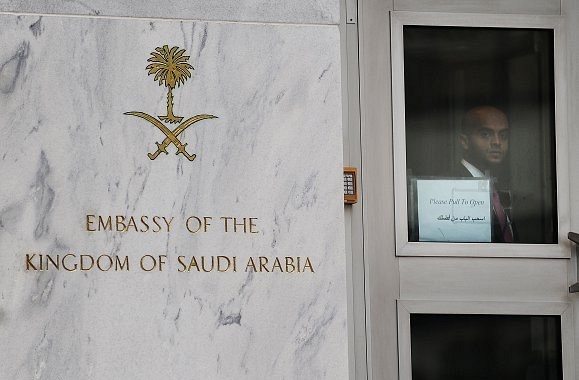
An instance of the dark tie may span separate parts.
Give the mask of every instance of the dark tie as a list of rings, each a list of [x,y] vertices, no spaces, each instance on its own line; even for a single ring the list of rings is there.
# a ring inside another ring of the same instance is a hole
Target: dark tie
[[[509,224],[507,218],[505,211],[501,203],[500,198],[498,193],[495,189],[493,192],[493,207],[498,220],[502,235],[503,241],[506,242],[513,242],[513,237],[511,229]]]

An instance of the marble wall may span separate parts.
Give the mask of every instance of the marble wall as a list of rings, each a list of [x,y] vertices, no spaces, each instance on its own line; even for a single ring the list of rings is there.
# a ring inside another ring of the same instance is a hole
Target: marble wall
[[[0,11],[9,12],[80,15],[160,18],[206,20],[231,21],[276,22],[304,24],[338,24],[340,15],[340,3],[334,0],[188,0],[152,1],[110,0],[22,0],[18,1],[10,0],[0,0]]]
[[[289,9],[247,1],[211,7],[196,1],[159,7],[104,1],[86,3],[67,1],[0,2],[0,96],[0,176],[0,359],[0,379],[348,379],[348,358],[342,177],[340,54],[337,1],[288,2]],[[185,118],[177,123],[162,122],[157,115],[167,115],[168,89],[146,74],[152,50],[165,45],[187,49],[192,76],[172,90],[174,114]],[[216,118],[202,117],[178,135],[177,126],[192,116],[208,114]],[[149,157],[165,139],[167,150],[152,161]],[[75,13],[80,17],[29,13]],[[112,18],[107,15],[147,17],[151,19]]]

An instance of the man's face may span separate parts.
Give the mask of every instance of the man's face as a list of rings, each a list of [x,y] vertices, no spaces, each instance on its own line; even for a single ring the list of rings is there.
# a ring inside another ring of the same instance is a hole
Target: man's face
[[[465,153],[465,158],[474,165],[484,169],[492,167],[501,163],[507,154],[509,146],[509,129],[506,117],[502,114],[481,115],[481,124],[471,129],[468,134],[460,134],[460,140]]]

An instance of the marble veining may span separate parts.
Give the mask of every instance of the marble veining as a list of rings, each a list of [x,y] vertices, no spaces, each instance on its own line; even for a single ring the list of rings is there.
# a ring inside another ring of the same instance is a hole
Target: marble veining
[[[0,174],[0,359],[0,379],[100,380],[153,379],[346,379],[348,375],[344,233],[342,194],[341,106],[339,33],[337,26],[112,19],[104,17],[26,16],[0,15]],[[173,90],[175,114],[188,117],[206,112],[219,118],[201,121],[178,136],[197,157],[192,162],[178,154],[174,145],[153,161],[147,157],[166,136],[147,122],[123,113],[133,110],[163,116],[167,110],[167,90],[148,76],[145,68],[152,49],[165,44],[185,48],[194,69],[186,84]],[[103,271],[26,270],[26,254],[108,256],[117,264],[127,257],[129,269]],[[87,215],[104,216],[159,216],[159,231],[87,231]],[[249,258],[277,258],[309,258],[316,273],[247,272]],[[205,266],[226,265],[215,261],[219,255],[236,261],[237,271],[184,271],[191,257],[206,257]],[[256,218],[256,233],[224,232],[225,221],[219,217]],[[145,255],[167,255],[163,270],[142,271],[138,260]],[[192,216],[212,218],[207,232],[188,232],[185,221]],[[81,2],[61,2],[82,9]]]
[[[0,0],[0,11],[22,13],[59,14],[66,14],[100,16],[112,16],[183,19],[225,21],[302,23],[313,24],[338,24],[340,15],[340,3],[336,0],[214,0],[184,0],[165,2],[153,2],[122,0],[92,0],[88,1],[72,0],[23,0],[19,1],[7,0]]]
[[[20,73],[20,69],[28,56],[28,43],[23,42],[18,48],[13,57],[11,57],[8,61],[4,62],[0,68],[0,91],[5,94],[13,92],[15,85]]]

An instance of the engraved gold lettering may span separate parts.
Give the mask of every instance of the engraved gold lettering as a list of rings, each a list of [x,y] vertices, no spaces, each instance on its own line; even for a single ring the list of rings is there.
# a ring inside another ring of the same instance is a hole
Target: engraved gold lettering
[[[186,227],[188,231],[192,233],[196,233],[201,229],[202,225],[201,221],[198,217],[194,216],[192,216],[186,219]],[[196,223],[196,227],[193,227],[193,223]]]
[[[106,224],[104,221],[102,217],[102,216],[99,215],[98,220],[99,218],[98,227],[98,231],[105,230],[103,231],[111,230],[112,232],[112,217],[110,216],[109,215],[106,219]]]
[[[269,258],[265,256],[260,256],[256,257],[249,257],[245,267],[245,271],[253,270],[255,272],[266,273],[264,272],[274,273],[278,272],[283,273],[300,273],[308,271],[312,273],[315,273],[314,265],[309,257],[291,256]]]
[[[133,216],[131,216],[126,226],[126,230],[124,231],[128,232],[129,228],[133,228],[135,232],[138,232],[138,228],[137,228],[135,220]]]
[[[124,270],[126,265],[126,271],[130,271],[129,262],[128,256],[125,256],[123,261],[122,263],[117,255],[116,260],[115,267],[115,271],[119,270],[119,267],[121,271]]]
[[[95,269],[105,272],[111,271],[114,266],[114,271],[130,271],[130,261],[128,256],[121,257],[104,254],[97,257],[87,254],[78,256],[72,252],[63,256],[47,254],[26,254],[26,271],[35,271],[64,270],[68,272],[83,271],[88,271]],[[292,256],[278,257],[256,256],[249,257],[246,263],[245,272],[252,271],[262,273],[300,273],[305,272],[316,273],[311,257]],[[178,272],[189,272],[193,270],[200,272],[237,272],[237,256],[217,255],[219,256],[177,256]],[[156,270],[163,272],[167,263],[167,255],[145,255],[140,258],[140,266],[143,271],[148,272]],[[167,219],[168,225],[172,222]]]
[[[216,256],[192,256],[189,258],[185,256],[177,256],[178,266],[178,272],[190,272],[194,270],[207,273],[212,272],[237,272],[237,256],[229,256],[220,255]]]
[[[221,218],[224,222],[224,231],[228,233],[229,221],[234,218],[232,217],[221,217],[220,220]]]
[[[141,223],[144,227],[144,229],[142,228],[141,227],[140,232],[147,232],[149,230],[148,217],[149,216],[141,216],[140,221],[141,219]]]
[[[91,232],[98,231],[133,232],[141,233],[152,232],[156,233],[161,232],[166,228],[167,232],[170,232],[174,217],[156,216],[146,216],[148,215],[136,216],[125,215],[104,216],[98,215],[98,224],[96,220],[97,215],[86,215],[86,230]]]
[[[154,227],[152,228],[152,232],[157,233],[161,231],[162,229],[162,227],[160,223],[161,217],[157,216],[154,216],[153,218],[153,222],[157,228]]]
[[[118,232],[122,232],[126,230],[126,224],[124,223],[125,219],[125,217],[121,215],[116,215],[116,231]]]
[[[213,271],[215,263],[214,261],[215,261],[213,256],[211,256],[211,265],[210,269],[206,269],[205,264],[206,258],[207,257],[203,256],[201,257],[202,269],[205,272],[209,272]]]
[[[87,271],[91,270],[94,266],[94,259],[92,256],[88,255],[81,255],[80,258],[80,267],[81,271]],[[85,260],[86,258],[90,259],[90,266],[86,267],[85,264]]]
[[[159,267],[159,271],[162,272],[163,268],[163,265],[167,263],[166,262],[165,260],[167,256],[165,255],[159,255],[158,258]]]
[[[166,224],[167,228],[167,232],[170,232],[170,225],[172,222],[174,218],[175,217],[172,217],[167,221],[166,217],[162,217]]]
[[[223,228],[225,233],[230,232],[232,228],[234,233],[240,232],[247,233],[258,233],[256,221],[259,219],[254,217],[249,218],[245,217],[240,218],[234,217],[223,216],[219,218],[223,221]]]
[[[99,270],[104,271],[108,271],[112,268],[113,264],[113,260],[110,256],[106,255],[102,255],[97,258],[97,266]],[[107,266],[105,270],[104,267],[101,267],[101,261],[103,258],[108,259],[108,268]]]
[[[191,271],[191,268],[195,268],[199,273],[200,269],[199,267],[195,256],[193,256],[190,261],[189,268],[188,266],[188,271]]]
[[[231,259],[229,257],[225,256],[217,256],[217,271],[220,272],[226,272],[232,265]],[[222,265],[222,264],[224,260],[227,264],[227,265],[224,269]],[[236,269],[232,270],[235,271],[235,270]]]
[[[32,262],[32,259],[37,255],[35,254],[31,254],[33,255],[26,254],[26,271],[30,271],[31,267],[32,269],[32,270],[36,271],[38,270],[34,265]]]
[[[296,270],[296,266],[294,265],[294,261],[293,257],[289,256],[286,256],[285,258],[285,262],[286,272],[288,273],[292,273]]]
[[[182,260],[186,257],[182,256],[178,256],[177,261],[178,259],[178,263],[182,266],[182,268],[178,268],[178,272],[182,272],[186,271],[187,268],[184,262]]]
[[[149,255],[145,255],[141,257],[140,262],[140,266],[143,271],[149,272],[155,269],[157,265],[156,259],[153,256]],[[151,263],[147,265],[146,267],[145,265],[145,259]]]
[[[46,268],[47,272],[50,268],[49,269],[49,264],[52,264],[55,269],[58,270],[60,269],[59,260],[60,258],[58,254],[56,257],[56,262],[51,255],[46,255],[47,260],[46,261]]]
[[[249,257],[249,260],[247,262],[245,271],[247,272],[249,269],[250,268],[251,268],[253,272],[257,272],[256,266],[254,261],[253,258],[254,257]]]
[[[270,272],[269,271],[267,267],[268,262],[268,258],[264,256],[260,256],[259,259],[259,272],[261,272],[265,270],[266,272]]]
[[[212,224],[210,223],[209,223],[212,219],[212,217],[209,217],[205,216],[204,218],[203,216],[204,224],[204,232],[207,232],[207,227]]]
[[[304,265],[303,270],[305,273],[305,269],[308,267],[313,274],[315,272],[312,264],[309,258],[310,257],[306,257],[306,263]]]
[[[212,217],[208,216],[204,216],[202,220],[200,217],[194,216],[190,216],[186,221],[186,227],[188,231],[192,233],[196,233],[200,231],[202,227],[203,228],[203,232],[207,232],[208,231],[208,227],[211,226]]]
[[[278,272],[283,272],[283,270],[281,264],[281,263],[278,257],[275,257],[274,263],[271,270],[273,272],[275,272],[276,268],[280,271]]]
[[[115,257],[104,254],[97,257],[89,254],[79,256],[73,253],[68,253],[63,256],[47,254],[43,255],[29,254],[26,255],[26,270],[43,271],[55,270],[58,271],[62,269],[68,272],[74,272],[79,269],[82,271],[89,271],[95,269],[105,272],[110,271],[114,267],[115,271],[122,270],[130,271],[128,255],[122,258],[117,256]],[[164,259],[160,255],[160,267],[164,263]]]
[[[243,226],[243,232],[246,233],[246,218],[242,218],[242,222],[238,223],[237,220],[237,218],[234,218],[233,227],[234,225],[234,232],[237,232],[237,228],[239,225],[239,227]]]
[[[96,231],[96,229],[91,229],[93,221],[94,220],[90,220],[96,216],[94,215],[86,215],[86,230],[92,232]]]
[[[69,267],[67,264],[67,258],[72,257],[72,258],[76,258],[76,255],[71,253],[67,254],[62,258],[62,266],[66,271],[73,272],[77,270],[77,265],[75,262],[72,267]]]
[[[260,232],[256,229],[253,228],[258,226],[253,222],[259,219],[257,218],[249,218],[249,229],[250,233],[256,233]]]

